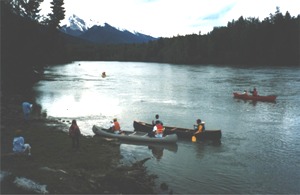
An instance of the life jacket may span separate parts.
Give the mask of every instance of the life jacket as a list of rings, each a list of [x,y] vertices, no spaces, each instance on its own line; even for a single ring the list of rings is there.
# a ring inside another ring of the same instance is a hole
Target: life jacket
[[[201,129],[201,131],[199,132],[201,132],[205,131],[205,127],[204,124],[198,124],[198,129],[196,130],[200,130]],[[202,128],[200,128],[201,126]]]
[[[162,134],[164,129],[162,125],[161,124],[157,124],[156,126],[157,128],[156,133],[158,134]]]
[[[116,131],[120,130],[120,125],[116,120],[114,123],[114,128],[113,126],[114,131]]]

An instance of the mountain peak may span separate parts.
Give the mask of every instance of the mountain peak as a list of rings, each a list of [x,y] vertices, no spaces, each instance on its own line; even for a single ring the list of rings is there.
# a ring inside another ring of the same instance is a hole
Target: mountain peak
[[[99,22],[95,22],[90,19],[89,24],[74,14],[68,18],[68,23],[61,27],[61,31],[67,34],[85,39],[91,42],[98,43],[112,44],[125,43],[138,43],[147,42],[151,40],[155,40],[156,38],[136,32],[132,33],[127,30],[120,30],[114,27],[109,24],[105,22],[103,26],[99,25]]]

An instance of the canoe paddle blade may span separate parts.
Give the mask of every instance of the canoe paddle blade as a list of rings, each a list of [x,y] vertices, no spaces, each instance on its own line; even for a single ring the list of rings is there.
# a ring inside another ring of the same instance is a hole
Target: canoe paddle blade
[[[196,142],[196,136],[192,136],[192,142]]]

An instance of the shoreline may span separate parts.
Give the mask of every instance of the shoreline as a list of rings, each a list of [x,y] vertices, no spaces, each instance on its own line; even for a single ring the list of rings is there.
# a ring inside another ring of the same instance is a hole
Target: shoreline
[[[88,194],[97,193],[115,193],[130,194],[134,193],[143,194],[154,194],[155,180],[157,176],[148,174],[146,168],[143,164],[149,159],[135,162],[130,166],[120,166],[119,162],[122,157],[120,153],[120,143],[115,140],[109,140],[96,136],[80,136],[80,149],[73,149],[67,132],[69,125],[58,120],[48,118],[42,113],[34,113],[39,109],[33,110],[33,115],[28,123],[24,123],[21,106],[21,100],[26,99],[23,95],[9,93],[5,94],[1,93],[1,194],[13,193],[17,194],[28,193],[41,193],[41,191],[37,192],[33,187],[18,186],[16,180],[23,178],[28,179],[42,186],[46,186],[47,193],[53,194],[76,193],[84,193]],[[31,144],[31,156],[23,155],[12,155],[12,140],[17,129],[21,129],[26,143]]]

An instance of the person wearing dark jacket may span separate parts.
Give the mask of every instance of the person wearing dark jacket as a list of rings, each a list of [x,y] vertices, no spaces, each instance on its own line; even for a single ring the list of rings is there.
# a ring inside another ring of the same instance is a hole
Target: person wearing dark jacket
[[[163,122],[159,119],[159,115],[157,114],[156,113],[155,118],[156,119],[152,120],[152,124],[154,127],[157,123],[156,124],[157,120],[162,126],[163,124]]]
[[[69,135],[72,139],[72,148],[77,148],[78,150],[79,146],[79,140],[81,133],[76,121],[77,120],[72,120],[72,123],[69,129]]]

